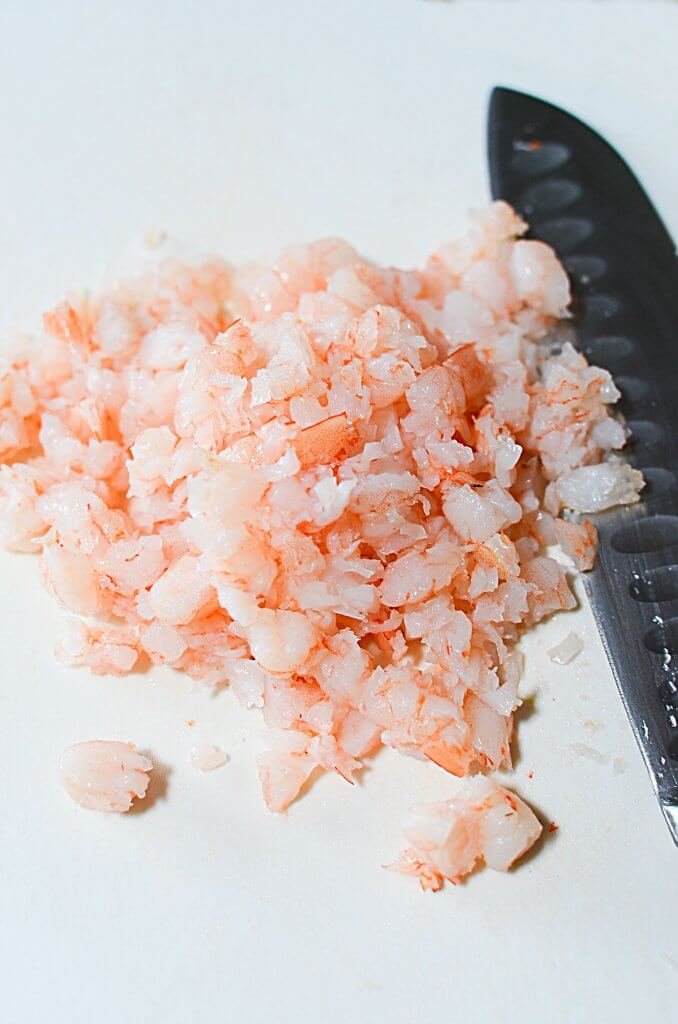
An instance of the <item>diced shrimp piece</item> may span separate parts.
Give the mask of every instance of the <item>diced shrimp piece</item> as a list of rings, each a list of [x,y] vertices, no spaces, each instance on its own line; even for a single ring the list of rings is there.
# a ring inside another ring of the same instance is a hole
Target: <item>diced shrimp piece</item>
[[[552,249],[546,244],[536,241],[519,240],[512,248],[510,263],[511,274],[514,287],[519,298],[524,300],[546,314],[552,316],[560,316],[564,314],[570,299],[569,281],[565,272]]]
[[[148,758],[136,752],[134,745],[116,741],[95,740],[77,743],[65,750],[61,757],[60,767],[63,783],[70,797],[81,807],[98,811],[123,813],[129,810],[135,797],[142,800],[146,793],[153,764]]]
[[[487,368],[484,363],[480,360],[474,344],[466,344],[460,346],[453,351],[445,362],[459,374],[459,379],[463,388],[468,408],[478,408],[484,397],[491,378]]]
[[[471,293],[492,311],[495,316],[503,315],[513,304],[512,283],[505,267],[492,259],[482,259],[469,267],[461,277],[461,283],[463,290]]]
[[[461,539],[477,542],[486,541],[506,524],[506,519],[502,509],[477,490],[467,485],[449,488],[442,505],[446,517]]]
[[[620,504],[629,504],[637,502],[645,483],[641,472],[622,462],[609,462],[602,464],[581,466],[561,476],[557,483],[557,492],[561,504],[576,511],[592,513],[602,511]]]
[[[580,524],[560,519],[555,519],[554,524],[557,539],[563,549],[573,560],[577,568],[582,571],[590,570],[593,566],[595,560],[597,545],[597,532],[593,523],[589,520],[584,519]]]
[[[111,544],[96,561],[97,570],[106,575],[120,595],[129,596],[153,585],[167,567],[167,561],[163,549],[162,540],[158,535],[130,539],[124,538]]]
[[[317,629],[306,616],[298,612],[281,610],[261,609],[254,622],[247,630],[253,656],[265,671],[276,674],[289,674],[301,671],[319,642],[319,633]]]
[[[90,327],[82,311],[77,311],[70,303],[64,302],[52,310],[44,314],[43,319],[44,328],[47,333],[59,338],[64,341],[71,342],[77,345],[85,345],[89,339]]]
[[[364,715],[356,710],[352,710],[344,718],[338,730],[338,741],[345,752],[352,757],[362,757],[369,753],[379,744],[380,729]]]
[[[46,545],[42,555],[42,572],[45,585],[62,606],[73,613],[86,616],[97,614],[100,602],[100,593],[96,574],[93,568],[90,558],[81,551],[75,550],[68,550],[58,543]]]
[[[170,473],[171,461],[177,442],[177,438],[168,426],[143,429],[137,436],[131,451],[132,458],[128,464],[128,469],[130,484],[129,495],[142,495],[161,487]]]
[[[545,556],[538,556],[525,563],[522,568],[523,579],[531,585],[532,592],[528,596],[529,608],[534,621],[539,621],[556,610],[575,608],[576,600],[570,588],[565,571],[555,560]]]
[[[47,525],[39,512],[37,505],[39,494],[37,487],[38,481],[29,468],[19,464],[12,466],[0,465],[0,540],[7,549],[21,551],[31,551],[34,547],[33,541],[47,530]]]
[[[480,859],[495,870],[505,871],[531,847],[541,834],[542,826],[528,806],[513,793],[489,779],[477,777],[467,781],[454,798],[435,804],[419,804],[412,808],[404,833],[411,845],[390,868],[402,873],[417,875],[424,890],[438,890],[446,879],[454,883],[473,870]]]
[[[410,363],[393,352],[388,352],[369,361],[366,366],[366,379],[371,391],[371,399],[375,408],[381,408],[386,407],[399,400],[416,380],[416,375]]]
[[[67,629],[55,648],[56,656],[67,665],[87,665],[94,674],[108,674],[120,675],[131,671],[138,659],[138,641],[132,630],[90,626],[79,620],[74,619],[69,622]]]
[[[341,452],[348,452],[357,441],[357,434],[345,413],[341,413],[300,430],[294,442],[294,446],[302,468],[329,463],[335,460]]]
[[[445,296],[439,322],[442,333],[451,345],[463,344],[473,342],[482,342],[486,340],[493,323],[493,317],[490,311],[476,297],[461,290],[451,289]]]
[[[186,554],[172,564],[152,586],[150,590],[150,604],[158,618],[175,626],[188,623],[208,604],[214,593],[209,576],[196,556]]]
[[[312,758],[306,754],[271,750],[259,755],[257,763],[264,798],[269,810],[276,812],[283,812],[295,798],[317,765]]]
[[[228,755],[218,747],[206,741],[202,741],[192,745],[189,751],[189,755],[192,766],[202,772],[206,772],[211,771],[227,763],[229,759]]]
[[[451,774],[461,778],[468,774],[469,770],[476,758],[470,745],[451,744],[439,739],[425,743],[422,747],[422,751],[429,760]]]
[[[188,646],[178,629],[167,622],[157,619],[140,627],[140,639],[144,650],[154,662],[171,664],[177,661],[186,650]]]
[[[504,766],[511,767],[510,738],[510,719],[485,703],[471,692],[466,698],[464,704],[464,717],[471,730],[474,748],[481,763],[486,767],[494,769]]]
[[[139,360],[142,366],[152,370],[177,370],[183,368],[191,356],[205,347],[206,342],[203,333],[191,324],[179,321],[173,321],[156,327],[145,335],[139,349]]]
[[[107,299],[102,302],[93,330],[93,341],[107,357],[118,357],[130,351],[136,344],[139,337],[140,329],[132,313],[122,305],[111,299]]]
[[[380,589],[381,600],[388,608],[418,602],[427,598],[437,591],[447,586],[458,568],[461,560],[458,549],[449,543],[440,543],[424,553],[408,552],[388,565]]]

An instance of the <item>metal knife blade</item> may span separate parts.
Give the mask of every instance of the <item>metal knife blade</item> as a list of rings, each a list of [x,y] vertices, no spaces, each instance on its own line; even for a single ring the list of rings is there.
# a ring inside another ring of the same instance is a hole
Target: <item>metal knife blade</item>
[[[488,128],[488,151],[492,196],[508,201],[531,225],[530,236],[551,244],[570,273],[573,289],[575,342],[591,362],[611,370],[622,393],[621,409],[631,433],[627,457],[644,473],[647,483],[640,504],[594,516],[599,533],[599,552],[595,570],[585,575],[585,586],[622,699],[674,841],[678,844],[678,263],[674,243],[644,191],[622,158],[600,135],[568,113],[537,98],[505,88],[495,88],[491,97]]]

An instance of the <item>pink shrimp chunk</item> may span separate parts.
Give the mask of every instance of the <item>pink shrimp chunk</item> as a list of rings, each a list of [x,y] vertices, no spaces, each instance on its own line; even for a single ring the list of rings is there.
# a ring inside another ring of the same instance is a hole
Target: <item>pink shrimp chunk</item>
[[[435,891],[441,888],[445,880],[455,883],[472,871],[480,860],[495,870],[505,871],[535,843],[542,831],[542,826],[527,804],[513,793],[490,779],[479,777],[467,781],[455,797],[442,803],[417,805],[412,808],[404,833],[411,845],[389,869],[417,876],[423,889]]]
[[[129,810],[135,798],[144,799],[149,782],[149,772],[154,767],[148,758],[137,753],[132,745],[115,741],[95,740],[77,743],[65,750],[60,759],[60,768],[63,784],[70,797],[81,807],[93,810],[124,813]]]

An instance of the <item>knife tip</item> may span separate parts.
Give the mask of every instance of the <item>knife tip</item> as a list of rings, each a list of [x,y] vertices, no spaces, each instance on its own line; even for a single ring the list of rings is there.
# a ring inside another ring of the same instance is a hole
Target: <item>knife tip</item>
[[[492,88],[490,95],[490,108],[494,111],[509,108],[514,113],[522,109],[525,113],[530,108],[538,107],[542,109],[552,106],[543,100],[531,94],[502,85],[497,85]]]

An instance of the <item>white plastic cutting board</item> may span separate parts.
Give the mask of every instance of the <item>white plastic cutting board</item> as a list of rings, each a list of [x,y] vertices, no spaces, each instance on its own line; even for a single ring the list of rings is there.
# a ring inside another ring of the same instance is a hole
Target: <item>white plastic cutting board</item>
[[[436,768],[385,752],[355,788],[325,776],[284,816],[271,816],[261,803],[253,759],[263,740],[258,716],[240,710],[228,692],[207,696],[170,671],[110,681],[61,667],[50,654],[62,617],[38,583],[35,560],[3,554],[0,559],[0,1016],[3,1021],[189,1024],[200,1021],[292,1024],[486,1022],[669,1022],[678,1003],[678,859],[660,815],[587,609],[551,620],[528,638],[524,693],[534,695],[519,716],[515,786],[558,830],[509,877],[482,870],[459,888],[424,896],[413,881],[380,870],[400,847],[399,825],[411,800],[445,798],[456,782]],[[31,3],[0,10],[0,318],[3,325],[30,323],[69,286],[91,284],[147,229],[165,229],[196,247],[242,259],[290,242],[339,232],[378,260],[409,264],[458,230],[466,208],[486,201],[485,108],[490,87],[497,82],[533,91],[578,112],[612,139],[636,168],[677,237],[678,11],[673,3],[369,2],[197,2]],[[107,817],[76,809],[60,788],[55,765],[64,746],[93,737],[132,739],[169,771],[140,813]],[[231,763],[204,777],[189,766],[187,751],[197,735],[229,751]],[[544,652],[573,628],[587,640],[584,653],[566,669],[552,664]]]

